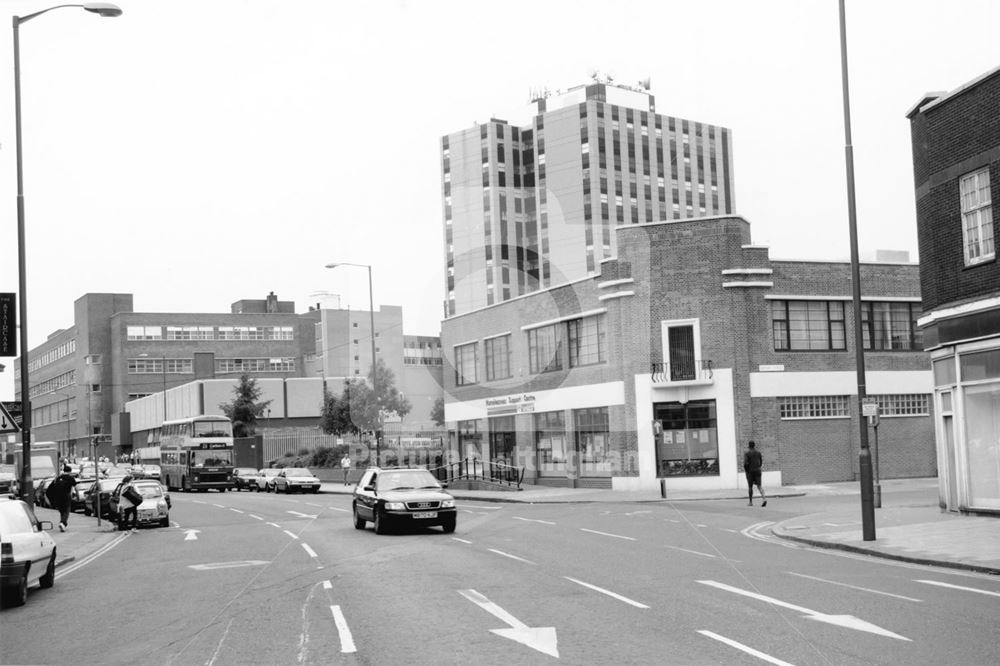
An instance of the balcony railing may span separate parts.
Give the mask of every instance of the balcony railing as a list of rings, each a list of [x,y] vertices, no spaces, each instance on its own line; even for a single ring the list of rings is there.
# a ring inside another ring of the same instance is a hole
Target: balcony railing
[[[688,381],[709,381],[713,378],[712,361],[703,359],[696,363],[694,361],[678,363],[651,363],[651,382],[656,383],[681,382]]]

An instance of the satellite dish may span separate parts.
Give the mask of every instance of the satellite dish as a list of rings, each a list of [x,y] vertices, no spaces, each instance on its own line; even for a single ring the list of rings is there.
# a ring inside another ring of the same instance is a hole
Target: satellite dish
[[[645,90],[650,90],[650,77],[648,77],[644,79],[639,81],[639,85]]]
[[[596,69],[590,69],[588,72],[588,77],[592,79],[593,81],[597,81],[599,77],[600,72]]]

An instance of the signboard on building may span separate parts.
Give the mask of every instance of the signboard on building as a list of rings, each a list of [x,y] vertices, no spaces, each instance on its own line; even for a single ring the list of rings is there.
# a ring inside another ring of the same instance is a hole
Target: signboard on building
[[[13,293],[0,293],[0,357],[12,357],[17,355],[16,342],[16,320],[15,313],[16,295]]]

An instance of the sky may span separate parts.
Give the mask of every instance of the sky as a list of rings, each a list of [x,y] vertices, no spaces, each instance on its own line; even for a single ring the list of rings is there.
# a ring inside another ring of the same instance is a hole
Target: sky
[[[237,299],[262,299],[271,291],[303,311],[338,294],[341,306],[368,310],[368,280],[365,268],[324,268],[331,261],[372,265],[375,304],[402,305],[406,334],[439,335],[444,287],[439,137],[497,117],[521,125],[530,119],[529,92],[537,88],[564,89],[585,83],[595,70],[628,84],[649,78],[658,113],[729,127],[733,131],[736,211],[750,222],[754,243],[769,245],[772,258],[849,260],[838,4],[836,0],[510,0],[501,4],[472,1],[207,0],[191,4],[161,0],[120,0],[123,16],[106,19],[73,7],[53,11],[20,26],[22,124],[29,346],[34,348],[55,331],[73,325],[73,302],[87,292],[132,293],[137,312],[226,312]],[[1000,22],[1000,0],[846,0],[859,248],[863,260],[879,249],[917,251],[908,111],[926,91],[948,91],[1000,65],[995,31]],[[11,30],[0,30],[0,227],[0,292],[18,292],[15,132]],[[0,0],[0,14],[24,16],[51,4]],[[0,399],[13,397],[13,358],[0,375]]]

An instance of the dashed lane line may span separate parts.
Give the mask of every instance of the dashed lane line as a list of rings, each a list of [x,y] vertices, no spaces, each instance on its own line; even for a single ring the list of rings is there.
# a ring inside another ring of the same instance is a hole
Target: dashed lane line
[[[788,662],[784,661],[743,644],[710,631],[706,630],[699,630],[698,633],[728,645],[767,662],[780,666],[793,666]]]
[[[295,534],[287,530],[283,530],[285,534],[295,539],[299,539],[298,535]]]
[[[525,563],[533,565],[537,564],[531,561],[512,554],[507,553],[499,550],[490,548],[489,551],[508,558]]]
[[[316,552],[306,543],[302,543],[301,546],[311,558],[317,558],[318,556]]]
[[[565,579],[587,588],[598,592],[638,608],[643,609],[649,609],[649,606],[628,598],[624,596],[603,588],[597,586],[568,576],[564,576]]]
[[[626,540],[633,541],[637,541],[637,539],[632,537],[620,535],[598,531],[585,528],[578,528],[583,531],[599,535],[611,537]]]
[[[951,584],[938,581],[928,580],[919,580],[915,579],[915,582],[952,589],[999,597],[1000,597],[1000,593],[981,589]]]
[[[668,545],[664,547],[676,550],[705,557],[712,558],[716,558],[716,555],[712,554],[679,547],[675,546]]]
[[[557,523],[549,521],[538,519],[531,519],[523,517],[518,516],[514,516],[513,519],[527,522],[531,522],[543,524],[548,525],[556,525]]]
[[[330,607],[338,632],[341,644],[341,653],[355,653],[357,650],[349,627],[339,605],[331,605]]]
[[[833,585],[890,597],[913,602],[921,603],[922,600],[892,593],[886,592],[826,579],[796,572],[788,571],[787,574],[821,582]]]

